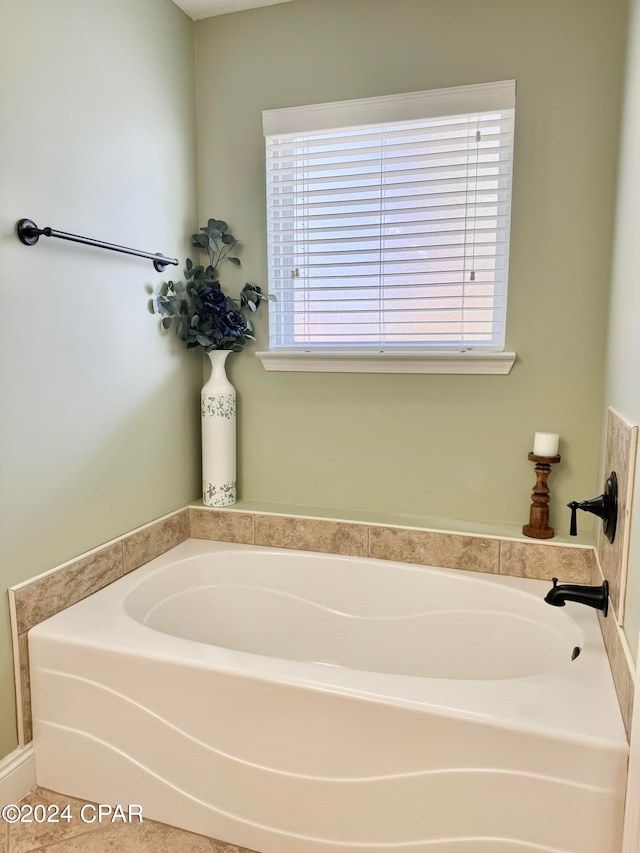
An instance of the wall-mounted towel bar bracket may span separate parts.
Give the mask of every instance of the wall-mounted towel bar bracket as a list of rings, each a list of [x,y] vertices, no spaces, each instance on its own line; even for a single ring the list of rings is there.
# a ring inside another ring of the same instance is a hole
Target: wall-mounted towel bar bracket
[[[41,236],[54,237],[70,241],[149,259],[153,261],[154,268],[159,272],[163,271],[167,265],[178,265],[179,261],[174,258],[169,258],[157,253],[150,253],[94,239],[55,230],[49,227],[39,229],[33,221],[25,218],[19,221],[16,228],[18,236],[22,243],[29,246],[36,244]]]

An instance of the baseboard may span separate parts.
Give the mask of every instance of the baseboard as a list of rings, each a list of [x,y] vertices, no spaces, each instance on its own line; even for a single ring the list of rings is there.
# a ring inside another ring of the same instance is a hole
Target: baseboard
[[[36,786],[35,770],[34,747],[30,744],[25,747],[20,747],[0,761],[0,806],[17,803]]]

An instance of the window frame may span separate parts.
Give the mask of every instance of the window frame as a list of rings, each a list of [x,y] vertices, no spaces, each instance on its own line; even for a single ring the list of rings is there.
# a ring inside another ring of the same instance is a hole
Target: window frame
[[[265,137],[368,125],[425,119],[515,108],[515,80],[412,93],[273,110],[263,111],[263,127]],[[256,353],[266,370],[287,370],[319,372],[464,373],[508,374],[517,356],[494,345],[469,348],[463,344],[454,348],[428,345],[424,348],[417,342],[402,348],[362,344],[354,347],[335,345],[303,345],[293,348],[282,346],[273,347],[269,351]],[[506,322],[506,294],[508,278],[508,251],[507,247],[505,267],[503,322]],[[271,267],[271,231],[269,231],[270,271]],[[509,172],[509,204],[511,197],[511,172]],[[505,233],[510,237],[510,220]],[[270,311],[277,310],[277,306],[270,306]]]

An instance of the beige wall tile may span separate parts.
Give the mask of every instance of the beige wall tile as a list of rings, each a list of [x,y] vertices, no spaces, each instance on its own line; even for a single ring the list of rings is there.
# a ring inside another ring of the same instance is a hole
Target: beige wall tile
[[[8,849],[8,841],[9,825],[0,819],[0,853],[7,853]]]
[[[638,428],[630,424],[614,408],[608,408],[605,459],[602,486],[612,470],[616,472],[618,483],[618,507],[617,528],[614,542],[610,543],[604,534],[602,525],[599,523],[599,533],[598,552],[604,576],[609,582],[611,602],[617,618],[621,616],[621,598],[626,582],[624,575],[627,570],[630,505],[630,490],[634,470],[638,435]]]
[[[30,673],[28,643],[28,635],[25,633],[18,636],[18,652],[20,668],[20,698],[22,711],[23,725],[23,734],[24,742],[27,743],[32,740],[32,717],[30,683]]]
[[[21,634],[48,618],[107,585],[123,574],[122,543],[117,542],[86,557],[81,558],[60,569],[16,590],[15,597],[17,632]]]
[[[190,536],[194,538],[244,544],[254,544],[254,522],[252,514],[239,512],[226,512],[222,510],[215,510],[196,508],[189,508],[189,524]]]
[[[261,545],[356,556],[367,556],[367,527],[364,525],[294,517],[262,515],[255,514],[255,544]]]
[[[591,583],[595,561],[595,554],[592,548],[566,547],[555,545],[502,540],[500,544],[500,574],[521,577],[543,579],[559,578],[561,583]]]
[[[499,564],[499,540],[486,538],[408,529],[380,527],[369,527],[370,535],[369,555],[374,558],[483,572],[497,573]]]
[[[150,525],[128,536],[123,540],[124,572],[127,573],[171,549],[185,540],[189,537],[189,529],[188,510],[185,509],[174,515]]]
[[[622,644],[615,615],[611,607],[606,618],[598,613],[601,628],[622,715],[628,738],[630,734],[634,694],[634,680]]]

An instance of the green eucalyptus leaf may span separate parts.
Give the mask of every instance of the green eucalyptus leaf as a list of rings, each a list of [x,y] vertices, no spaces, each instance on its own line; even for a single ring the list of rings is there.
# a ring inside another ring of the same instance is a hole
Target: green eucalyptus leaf
[[[200,319],[199,315],[195,314],[192,318],[190,324],[192,328],[197,328],[197,327],[199,323]]]
[[[169,329],[171,325],[172,321],[172,318],[168,317],[164,317],[162,320],[162,325],[164,329]]]
[[[212,342],[208,337],[200,334],[196,336],[196,340],[198,344],[204,347],[206,347],[211,346]]]
[[[240,266],[241,262],[240,261],[237,257],[228,257],[227,260],[228,260],[235,265]]]
[[[224,221],[220,220],[216,220],[216,226],[219,231],[224,234],[228,231],[229,227],[227,223]]]
[[[236,243],[237,242],[235,238],[231,234],[225,233],[224,235],[223,233],[221,239],[224,244],[228,245],[232,245]]]
[[[193,236],[193,244],[198,246],[201,248],[206,249],[209,244],[209,237],[205,234],[197,234]]]

